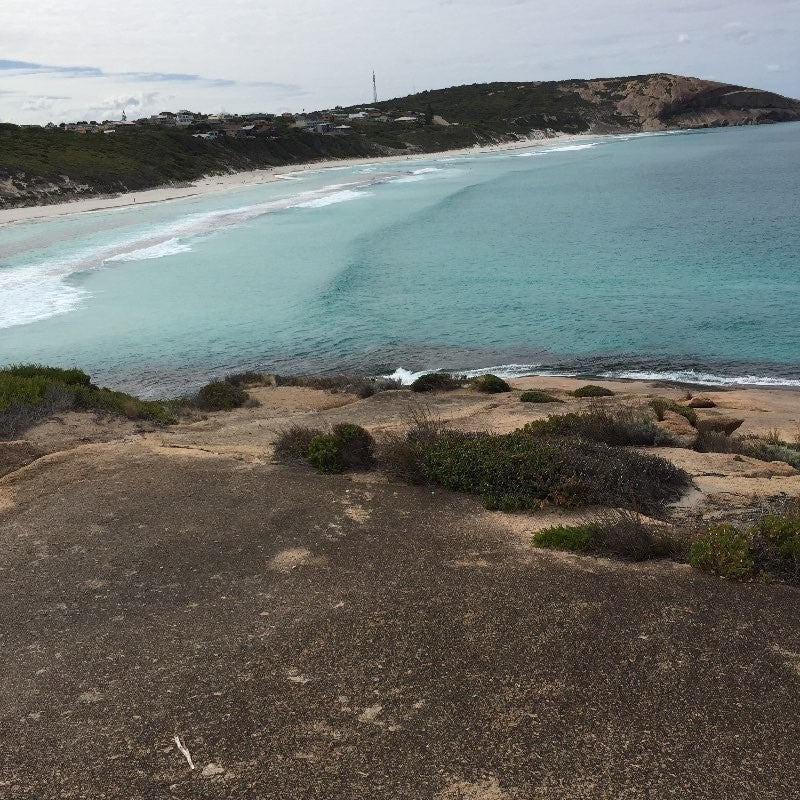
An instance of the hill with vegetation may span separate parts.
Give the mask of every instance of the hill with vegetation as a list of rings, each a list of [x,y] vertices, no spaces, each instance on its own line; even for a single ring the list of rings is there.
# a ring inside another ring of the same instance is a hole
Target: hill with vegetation
[[[112,135],[78,133],[64,129],[0,125],[0,208],[62,201],[71,198],[123,192],[192,181],[205,175],[338,158],[432,152],[529,138],[545,138],[559,132],[601,134],[800,121],[800,101],[761,90],[666,74],[606,79],[476,84],[429,91],[377,103],[367,109],[355,107],[310,115],[316,120],[347,121],[347,125],[335,135],[309,132],[282,118],[259,135],[228,135],[206,140],[192,135],[212,128],[207,124],[180,129],[143,125],[119,126]]]

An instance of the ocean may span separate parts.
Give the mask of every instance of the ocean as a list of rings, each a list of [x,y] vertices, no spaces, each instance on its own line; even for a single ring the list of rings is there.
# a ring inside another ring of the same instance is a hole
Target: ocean
[[[709,383],[800,386],[800,123],[731,129],[591,138],[521,150],[298,171],[274,182],[168,202],[86,213],[0,227],[0,364],[34,362],[83,368],[99,383],[154,397],[187,393],[213,377],[249,369],[286,374],[356,373],[410,377],[429,370],[625,377]]]

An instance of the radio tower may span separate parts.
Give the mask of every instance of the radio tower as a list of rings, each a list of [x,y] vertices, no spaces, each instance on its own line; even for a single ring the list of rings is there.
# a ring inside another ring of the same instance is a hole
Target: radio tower
[[[373,71],[372,79],[373,85],[373,103],[377,103],[378,102],[378,98],[376,84],[376,78],[374,70]]]

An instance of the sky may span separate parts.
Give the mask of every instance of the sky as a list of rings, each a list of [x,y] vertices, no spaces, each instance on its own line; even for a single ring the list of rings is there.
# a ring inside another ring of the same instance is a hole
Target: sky
[[[0,5],[0,121],[22,124],[119,118],[124,108],[130,120],[168,110],[241,113],[313,110],[370,101],[372,69],[376,72],[380,100],[428,89],[490,81],[556,80],[666,72],[731,82],[800,98],[800,0],[469,0],[230,0],[1,0]]]

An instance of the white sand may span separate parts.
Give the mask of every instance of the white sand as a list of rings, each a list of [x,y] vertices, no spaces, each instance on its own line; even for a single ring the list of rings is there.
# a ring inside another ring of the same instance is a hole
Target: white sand
[[[109,196],[81,199],[59,203],[0,210],[0,226],[22,222],[59,217],[70,214],[136,205],[162,202],[271,182],[288,173],[364,164],[401,162],[525,149],[584,138],[586,134],[577,135],[559,134],[549,139],[528,139],[515,142],[406,156],[372,157],[322,161],[204,177],[187,186],[176,187],[170,186]]]

